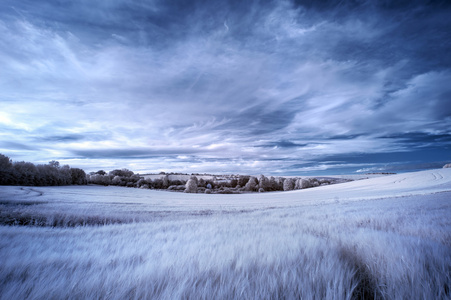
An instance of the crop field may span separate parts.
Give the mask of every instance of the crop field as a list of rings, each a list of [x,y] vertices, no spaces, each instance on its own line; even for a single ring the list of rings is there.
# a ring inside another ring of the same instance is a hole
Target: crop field
[[[116,187],[92,186],[40,187],[0,186],[0,299],[382,299],[451,299],[451,168],[379,177],[297,191],[232,195],[189,194]]]

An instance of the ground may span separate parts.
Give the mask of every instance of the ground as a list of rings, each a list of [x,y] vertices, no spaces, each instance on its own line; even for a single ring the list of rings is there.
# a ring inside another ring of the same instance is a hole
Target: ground
[[[89,186],[47,187],[0,187],[0,237],[0,299],[98,298],[119,299],[129,298],[176,299],[180,298],[199,299],[274,299],[278,298],[335,299],[385,298],[390,299],[450,299],[451,260],[451,168],[387,176],[297,191],[258,194],[224,195],[188,194],[117,187]]]

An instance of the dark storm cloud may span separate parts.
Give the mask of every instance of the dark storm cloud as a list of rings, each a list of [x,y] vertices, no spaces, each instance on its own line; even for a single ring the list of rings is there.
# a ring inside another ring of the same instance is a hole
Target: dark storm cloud
[[[102,1],[19,1],[5,0],[0,5],[0,105],[0,127],[4,152],[11,151],[29,160],[68,159],[104,159],[139,160],[151,170],[169,167],[185,169],[254,172],[306,172],[373,168],[375,164],[402,162],[417,164],[450,159],[451,98],[451,37],[450,4],[446,1],[139,1],[124,0]],[[42,149],[31,154],[34,147]]]

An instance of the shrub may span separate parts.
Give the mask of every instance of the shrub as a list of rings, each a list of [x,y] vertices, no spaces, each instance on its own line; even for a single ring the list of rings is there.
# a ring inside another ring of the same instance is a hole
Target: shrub
[[[316,187],[320,185],[320,182],[315,178],[311,178],[309,179],[310,185],[310,187]]]
[[[169,183],[169,176],[167,175],[166,174],[163,178],[162,183],[162,187],[163,189],[167,189],[168,188],[170,184]]]
[[[157,179],[159,178],[155,179],[151,182],[151,186],[155,189],[162,189],[163,187],[163,180],[161,179]]]
[[[251,176],[245,186],[245,191],[256,191],[258,187],[257,180],[255,177]]]
[[[295,186],[295,182],[294,179],[290,178],[289,178],[285,179],[285,180],[283,184],[283,189],[284,191],[288,191],[293,190]]]
[[[206,183],[204,179],[202,178],[200,178],[198,182],[198,187],[204,187],[205,188],[206,187]]]
[[[220,190],[217,191],[218,194],[235,194],[235,192],[230,189],[226,187],[227,188],[224,188]]]
[[[250,176],[246,176],[240,175],[238,179],[238,185],[242,186],[243,188],[246,185],[250,178]]]
[[[120,185],[122,180],[121,181],[121,177],[119,176],[115,176],[111,181],[112,184],[115,185]]]
[[[309,180],[300,178],[300,179],[297,180],[295,189],[302,189],[309,188],[311,185]]]
[[[236,187],[238,184],[238,179],[234,179],[236,178],[230,180],[230,187]]]
[[[143,178],[139,179],[137,182],[137,186],[140,187],[148,182]]]
[[[269,179],[264,176],[265,175],[260,175],[259,180],[258,178],[259,185],[258,183],[258,187],[265,190],[269,190],[271,189],[270,187],[270,183]]]
[[[197,182],[197,178],[195,176],[191,176],[191,177],[187,182],[185,186],[185,188],[184,192],[187,193],[197,193],[197,187],[198,189]]]
[[[130,177],[134,174],[133,172],[125,168],[121,169],[117,169],[109,172],[110,175],[113,176]]]

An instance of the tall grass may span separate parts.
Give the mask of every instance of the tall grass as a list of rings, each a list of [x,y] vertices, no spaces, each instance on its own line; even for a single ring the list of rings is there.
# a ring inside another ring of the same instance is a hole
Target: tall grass
[[[80,204],[81,209],[62,203],[54,203],[56,208],[52,210],[47,204],[23,205],[3,204],[2,213],[27,212],[31,215],[38,212],[48,218],[80,218],[79,226],[71,227],[61,220],[61,226],[22,224],[27,226],[0,226],[0,299],[215,299],[451,299],[449,287],[451,280],[451,203],[448,193],[430,195],[356,202],[301,206],[285,208],[242,210],[166,210],[155,217],[151,207],[143,206],[140,214],[137,206],[123,205],[116,209],[109,203],[92,202],[90,210]],[[116,224],[103,222],[102,217],[118,220]],[[86,220],[97,215],[99,222],[91,224]]]

